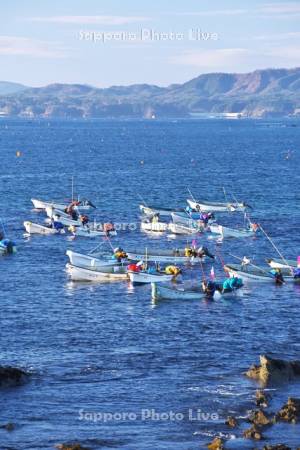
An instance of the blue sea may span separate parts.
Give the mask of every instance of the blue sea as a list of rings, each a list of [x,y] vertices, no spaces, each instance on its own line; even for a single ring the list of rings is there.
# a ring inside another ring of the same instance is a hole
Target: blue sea
[[[212,301],[160,301],[153,304],[149,285],[133,287],[127,282],[96,284],[70,282],[65,271],[67,249],[88,252],[98,244],[109,245],[102,240],[72,239],[67,235],[24,237],[23,220],[43,223],[45,216],[32,210],[31,198],[67,201],[71,196],[71,181],[74,176],[74,192],[93,201],[98,206],[94,216],[99,220],[130,224],[139,224],[139,204],[143,202],[169,207],[185,207],[189,188],[198,199],[224,201],[223,186],[229,200],[233,196],[252,205],[251,218],[261,225],[286,258],[296,258],[300,253],[300,169],[300,122],[295,120],[157,120],[150,121],[70,120],[0,120],[1,189],[0,216],[7,235],[17,242],[18,254],[1,258],[0,325],[0,364],[20,367],[31,373],[30,381],[22,386],[1,390],[0,425],[12,421],[16,426],[12,432],[0,428],[0,449],[20,450],[53,449],[56,444],[77,441],[90,449],[159,450],[184,450],[203,449],[217,435],[228,438],[227,447],[233,449],[262,448],[264,444],[284,442],[294,448],[300,445],[300,426],[279,424],[265,430],[265,441],[257,444],[240,438],[246,422],[237,429],[229,429],[223,424],[228,414],[243,418],[254,406],[254,395],[258,384],[242,375],[264,353],[287,359],[300,359],[300,328],[299,324],[300,286],[264,284],[246,286],[237,298]],[[251,240],[233,239],[222,243],[200,236],[197,241],[219,256],[214,266],[219,277],[224,277],[220,261],[237,262],[232,255],[250,257],[255,264],[263,264],[266,258],[278,256],[268,239],[262,234]],[[157,237],[127,227],[111,240],[113,246],[171,248],[185,246],[186,238]],[[270,411],[278,411],[289,395],[300,396],[300,381],[273,387]],[[239,212],[216,217],[220,223],[243,226],[244,217]],[[184,278],[202,281],[201,269],[197,266],[185,269]],[[209,274],[210,263],[204,268]]]

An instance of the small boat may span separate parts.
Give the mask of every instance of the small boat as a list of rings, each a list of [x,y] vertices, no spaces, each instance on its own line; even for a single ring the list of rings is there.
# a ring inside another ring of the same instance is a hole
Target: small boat
[[[248,207],[247,206],[244,202],[238,203],[211,202],[197,201],[189,199],[186,200],[188,204],[193,210],[207,212],[225,212],[244,211]]]
[[[30,222],[31,221],[25,221],[24,224],[25,229],[28,234],[40,234],[45,235],[58,234],[62,234],[66,233],[64,229],[60,229],[52,228],[38,224]]]
[[[70,215],[65,213],[65,212],[57,210],[58,209],[53,209],[53,214],[51,214],[51,208],[47,208],[48,213],[47,211],[48,218],[45,222],[50,222],[49,218],[50,219],[53,219],[62,223],[65,227],[69,227],[73,225],[74,227],[78,227],[82,226],[82,223],[80,219],[74,220]]]
[[[174,223],[169,223],[169,224],[168,228],[171,233],[179,235],[193,235],[204,232],[203,231],[203,228],[202,228],[194,222],[192,223],[197,226],[186,226],[182,224]]]
[[[221,235],[222,238],[237,238],[248,237],[252,237],[256,235],[256,232],[252,229],[236,229],[216,224],[212,224],[209,228],[212,233],[216,234]]]
[[[7,238],[4,238],[0,240],[0,256],[10,255],[11,254],[16,253],[17,250],[15,242]]]
[[[96,257],[92,255],[87,255],[71,251],[72,250],[67,250],[66,254],[69,258],[71,265],[78,266],[84,268],[100,270],[104,267],[106,268],[109,267],[122,266],[122,263],[112,259],[101,259]]]
[[[144,231],[148,232],[161,233],[165,232],[168,228],[168,224],[164,222],[152,222],[149,220],[147,221],[146,219],[141,222],[141,230]]]
[[[139,207],[142,213],[147,216],[153,216],[158,214],[161,216],[170,216],[172,212],[183,212],[185,211],[184,208],[172,209],[173,208],[165,208],[153,206],[148,206],[141,204],[140,203]]]
[[[128,275],[126,267],[115,266],[111,267],[101,268],[101,271],[93,269],[89,269],[69,264],[66,265],[67,272],[70,277],[72,281],[92,281],[97,282],[97,281],[101,282],[114,281],[123,281],[128,279]]]
[[[244,264],[225,264],[224,268],[229,274],[231,276],[236,276],[240,278],[244,281],[253,282],[275,282],[275,278],[273,274],[268,270],[268,267],[264,268],[265,267],[260,267],[248,264],[242,265]],[[286,282],[296,282],[300,281],[300,279],[296,279],[288,272],[283,272],[284,280]]]
[[[203,214],[198,212],[190,213],[184,212],[186,213],[171,213],[171,215],[173,223],[177,223],[182,224],[189,226],[193,226],[193,224],[201,224],[205,225],[203,218]],[[212,218],[213,219],[209,219],[207,223],[210,224],[215,222],[216,221]]]
[[[284,261],[281,259],[271,258],[273,259],[267,259],[267,263],[268,263],[270,267],[276,269],[276,268],[283,269],[296,268],[298,263],[296,260],[289,260],[289,259]]]
[[[36,199],[30,199],[33,204],[34,208],[40,210],[44,210],[48,207],[51,207],[61,211],[64,211],[69,205],[65,203],[61,203],[45,201],[40,200]],[[83,200],[78,201],[76,206],[79,210],[84,211],[92,211],[90,210],[97,208],[88,200],[83,199]]]
[[[105,229],[105,223],[102,227],[102,224],[98,224],[97,226],[91,226],[87,225],[83,226],[71,226],[70,225],[69,230],[73,235],[74,237],[79,236],[77,237],[95,238],[103,236],[107,236],[111,237],[117,235],[117,231],[113,229]]]
[[[133,284],[140,284],[151,283],[166,282],[171,281],[174,277],[174,275],[171,275],[163,273],[149,273],[145,271],[136,272],[134,271],[128,271],[128,273],[130,280]]]
[[[210,297],[203,291],[201,286],[185,288],[184,285],[175,285],[171,287],[155,283],[151,283],[152,293],[152,299],[155,300],[161,299],[192,300],[197,300]],[[230,292],[225,292],[221,293],[220,291],[216,290],[210,298],[232,297],[236,295],[238,288]]]
[[[185,250],[176,249],[170,250],[152,249],[148,249],[143,251],[139,250],[127,250],[126,252],[128,260],[135,261],[140,261],[144,259],[148,261],[155,262],[163,262],[177,264],[181,264],[190,263],[194,264],[206,262],[206,256],[185,256]],[[213,258],[212,254],[210,257]]]

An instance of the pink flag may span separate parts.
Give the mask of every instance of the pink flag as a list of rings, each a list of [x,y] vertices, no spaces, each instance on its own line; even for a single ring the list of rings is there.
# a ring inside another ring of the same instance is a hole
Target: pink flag
[[[300,256],[298,256],[297,259],[297,265],[299,268],[300,264]]]
[[[215,273],[213,265],[211,268],[210,274],[210,278],[213,282],[215,279]]]
[[[197,246],[197,240],[193,239],[192,242],[192,246],[195,247]]]

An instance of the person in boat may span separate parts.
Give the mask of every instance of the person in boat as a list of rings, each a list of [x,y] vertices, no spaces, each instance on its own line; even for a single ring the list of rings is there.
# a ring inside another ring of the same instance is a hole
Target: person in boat
[[[84,215],[80,215],[79,218],[81,223],[83,227],[88,226],[89,219],[88,216]]]
[[[217,288],[217,286],[215,282],[211,280],[205,281],[207,280],[203,280],[202,283],[202,289],[204,293],[207,297],[213,297],[214,294]]]
[[[126,253],[123,249],[124,248],[118,247],[114,249],[114,255],[113,255],[115,259],[117,259],[118,262],[121,262],[122,260],[127,258],[127,254]]]
[[[127,266],[127,270],[132,272],[136,272],[137,273],[141,271],[142,269],[143,262],[140,262],[136,263],[132,263]]]
[[[272,268],[270,272],[273,277],[274,277],[275,281],[275,283],[281,285],[285,282],[280,268]]]
[[[242,279],[234,276],[234,277],[229,278],[225,279],[222,285],[222,288],[221,293],[226,293],[231,292],[243,286],[243,282]]]
[[[300,264],[299,267],[295,268],[293,271],[294,280],[295,279],[300,280]]]
[[[170,265],[165,268],[165,273],[168,275],[174,275],[175,277],[179,275],[180,273],[181,275],[181,269],[178,267],[174,265]]]
[[[197,255],[198,257],[203,258],[205,256],[207,256],[212,259],[215,259],[215,256],[209,252],[208,248],[204,246],[200,246],[202,247],[199,247],[197,251]]]
[[[158,223],[159,221],[159,213],[155,214],[151,217],[151,223],[154,224]]]
[[[50,228],[52,228],[58,231],[59,232],[64,229],[64,225],[59,221],[60,217],[60,215],[56,215],[56,216],[51,218]]]

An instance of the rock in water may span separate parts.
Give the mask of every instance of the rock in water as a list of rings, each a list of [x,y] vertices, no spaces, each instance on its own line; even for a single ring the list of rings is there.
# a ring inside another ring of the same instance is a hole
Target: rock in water
[[[284,444],[276,444],[274,445],[267,445],[263,447],[263,450],[292,450],[292,449]]]
[[[10,422],[3,425],[0,425],[0,429],[4,429],[8,431],[13,431],[15,429],[15,425],[12,423]]]
[[[226,420],[225,424],[230,427],[233,428],[238,426],[238,422],[236,418],[232,416],[228,416],[228,418]]]
[[[255,425],[254,425],[248,429],[245,430],[243,434],[244,437],[248,439],[250,439],[261,440],[263,437],[261,432],[259,428]]]
[[[255,412],[254,410],[249,419],[254,425],[260,426],[264,426],[269,425],[272,423],[270,419],[268,418],[264,412],[260,410],[256,410]]]
[[[255,394],[256,400],[256,404],[257,406],[265,408],[268,407],[268,397],[263,390],[257,390]]]
[[[292,423],[296,423],[299,421],[300,417],[300,399],[294,398],[288,398],[287,402],[276,415],[276,420],[282,421],[286,421]]]
[[[79,443],[72,443],[68,444],[69,443],[65,444],[57,444],[55,447],[60,450],[90,450],[89,448],[81,446]]]
[[[23,383],[26,379],[28,375],[26,372],[20,369],[12,367],[0,367],[0,387],[9,387],[18,385]]]
[[[265,355],[260,355],[260,366],[253,365],[246,373],[247,376],[262,382],[263,386],[269,383],[276,383],[281,382],[288,381],[297,376],[300,376],[300,361],[286,361],[278,359],[274,359]]]
[[[221,438],[217,437],[211,442],[211,443],[207,445],[208,449],[211,450],[224,450],[223,440]]]

